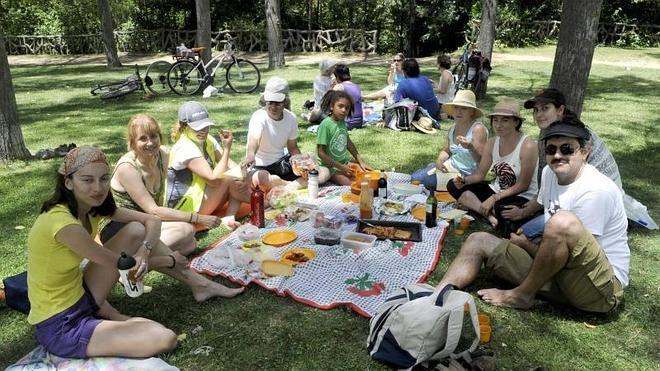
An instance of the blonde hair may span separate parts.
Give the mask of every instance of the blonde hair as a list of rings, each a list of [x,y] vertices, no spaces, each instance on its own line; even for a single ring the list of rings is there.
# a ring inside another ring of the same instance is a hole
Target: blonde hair
[[[138,113],[129,119],[127,130],[127,147],[129,151],[135,150],[135,144],[139,132],[141,131],[150,136],[156,134],[158,135],[162,145],[163,138],[160,126],[155,118],[145,113]]]
[[[174,143],[180,138],[182,134],[188,126],[187,123],[181,121],[177,121],[172,128],[170,134],[170,138],[173,144]]]

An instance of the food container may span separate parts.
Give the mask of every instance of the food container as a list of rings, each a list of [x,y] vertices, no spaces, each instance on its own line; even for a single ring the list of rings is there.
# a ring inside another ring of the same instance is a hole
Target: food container
[[[375,241],[378,240],[376,236],[356,232],[348,231],[344,231],[341,237],[341,243],[343,247],[351,249],[355,252],[359,252],[374,245]]]
[[[246,241],[257,240],[259,237],[259,228],[251,224],[243,224],[236,229],[236,233],[240,241]]]
[[[337,229],[332,229],[321,227],[315,232],[314,236],[314,240],[316,244],[325,245],[336,245],[340,243],[341,231]]]

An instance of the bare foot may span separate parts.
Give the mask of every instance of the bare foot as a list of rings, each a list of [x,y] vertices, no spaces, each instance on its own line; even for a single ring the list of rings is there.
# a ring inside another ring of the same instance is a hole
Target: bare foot
[[[521,309],[528,309],[532,306],[534,297],[533,296],[529,297],[520,293],[514,289],[510,290],[488,289],[482,289],[477,292],[481,299],[487,303],[492,305],[509,307]]]
[[[494,215],[490,214],[487,217],[492,227],[495,228],[497,227],[498,221],[496,217]]]
[[[514,233],[510,233],[510,238],[509,238],[511,242],[512,243],[516,245],[521,247],[525,244],[528,243],[528,239],[523,235],[522,234],[520,235]]]
[[[122,314],[116,309],[106,300],[100,307],[96,314],[98,316],[109,320],[118,321],[125,321],[131,319],[131,317],[126,315]]]
[[[192,287],[193,295],[196,301],[200,303],[217,296],[219,297],[230,298],[242,293],[245,289],[244,287],[236,288],[230,288],[216,282],[209,280],[205,284],[194,287]]]

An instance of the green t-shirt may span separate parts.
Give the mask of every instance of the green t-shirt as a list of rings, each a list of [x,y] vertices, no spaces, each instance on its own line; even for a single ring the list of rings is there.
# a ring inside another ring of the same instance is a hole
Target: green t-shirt
[[[83,282],[83,274],[80,268],[82,258],[67,246],[57,241],[55,237],[60,230],[69,225],[82,225],[80,221],[74,217],[66,206],[62,204],[58,204],[46,212],[39,215],[29,233],[27,242],[28,248],[27,270],[28,274],[28,295],[31,307],[28,317],[28,322],[33,325],[41,322],[67,309],[77,302],[84,295]],[[92,230],[89,236],[96,236],[99,217],[88,216]]]
[[[327,154],[336,161],[342,164],[346,164],[350,161],[351,156],[347,148],[348,138],[348,132],[346,124],[344,121],[337,122],[328,117],[321,122],[318,131],[317,140],[317,144],[325,145]],[[330,168],[329,164],[325,164],[321,159],[321,165]]]

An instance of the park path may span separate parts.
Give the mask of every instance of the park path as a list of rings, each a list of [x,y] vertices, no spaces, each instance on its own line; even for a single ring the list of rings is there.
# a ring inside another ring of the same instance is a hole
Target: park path
[[[387,65],[389,56],[373,54],[328,52],[321,53],[286,53],[286,65],[299,65],[317,63],[326,58],[332,58],[346,62],[350,64],[357,63],[371,65]],[[9,65],[31,65],[106,64],[105,55],[101,54],[93,55],[8,55]],[[623,67],[627,69],[637,68],[660,69],[660,58],[642,58],[636,57],[623,60],[611,60],[611,58],[599,58],[598,48],[594,57],[593,64],[598,65],[606,65]],[[544,62],[552,62],[554,58],[554,50],[549,50],[539,54],[525,55],[506,53],[493,53],[494,66],[511,61],[523,62],[527,61]],[[124,65],[140,64],[145,65],[157,60],[173,61],[168,54],[136,54],[120,53],[120,59]],[[267,63],[267,53],[263,52],[245,53],[244,55],[251,60],[258,63]],[[434,64],[435,57],[417,58],[423,64]]]

